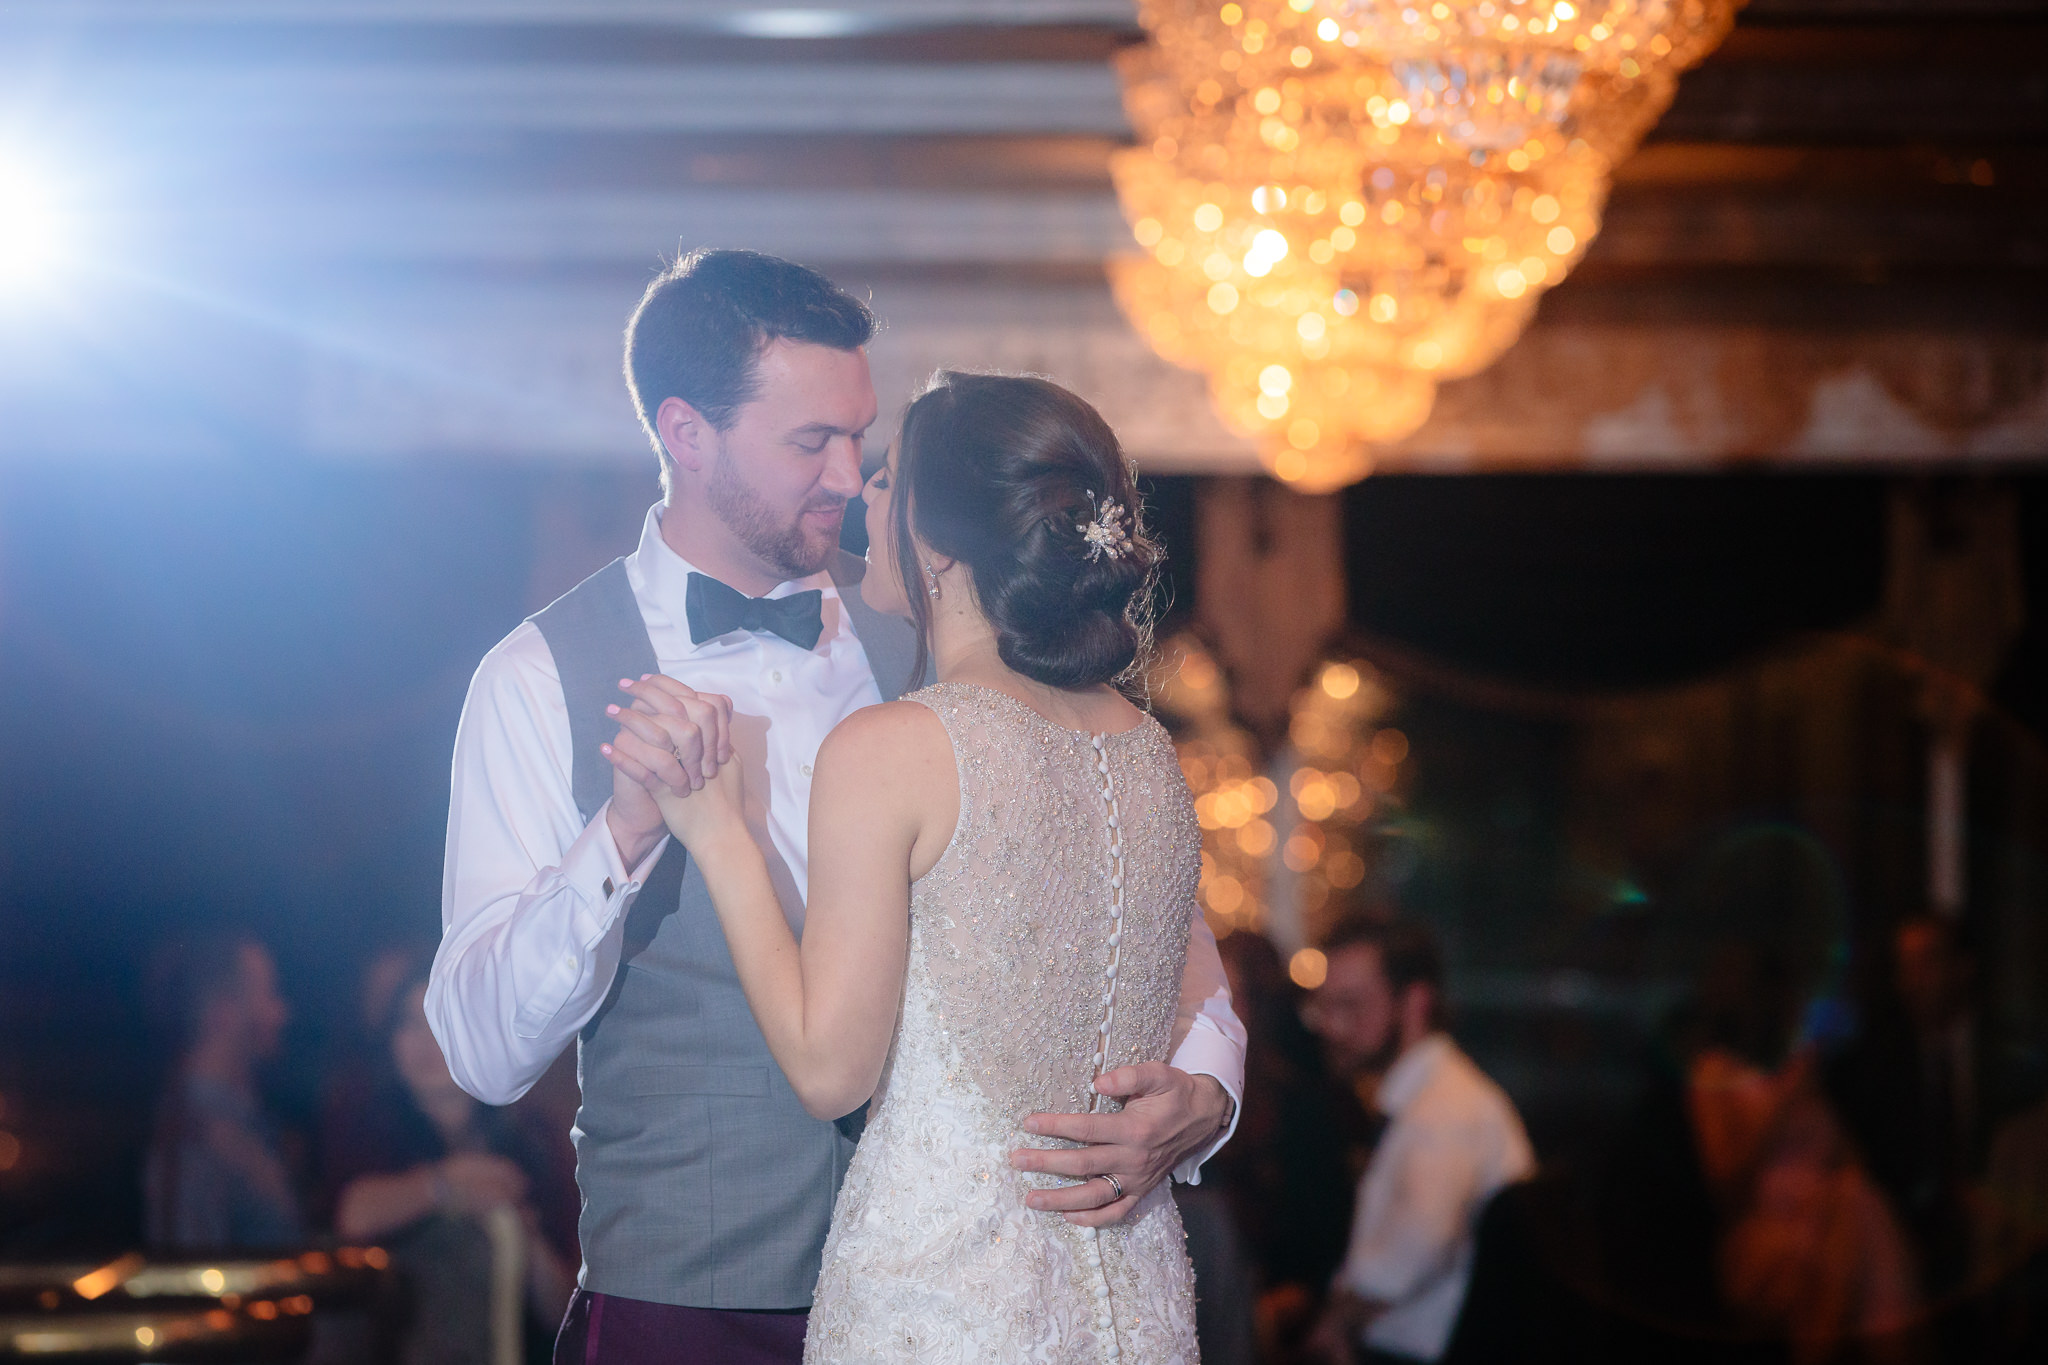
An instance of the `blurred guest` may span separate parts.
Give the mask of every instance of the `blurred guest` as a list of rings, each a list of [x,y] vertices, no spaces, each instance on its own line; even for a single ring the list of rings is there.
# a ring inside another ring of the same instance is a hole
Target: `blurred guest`
[[[1343,1259],[1354,1191],[1382,1125],[1355,1096],[1350,1075],[1334,1076],[1301,1016],[1303,993],[1289,978],[1276,948],[1262,935],[1240,931],[1218,941],[1232,996],[1249,1033],[1246,1088],[1236,1137],[1206,1165],[1203,1189],[1215,1186],[1228,1200],[1254,1276],[1261,1357],[1270,1361],[1291,1358],[1316,1315],[1333,1274]]]
[[[485,1219],[496,1209],[512,1210],[523,1230],[524,1299],[531,1328],[529,1346],[545,1359],[551,1331],[561,1318],[573,1287],[575,1201],[568,1175],[511,1111],[484,1106],[457,1087],[424,1016],[425,963],[391,995],[369,1084],[332,1095],[323,1135],[327,1184],[333,1198],[336,1233],[346,1241],[377,1241],[392,1252],[394,1264],[410,1288],[413,1310],[401,1355],[407,1365],[481,1365],[490,1358],[493,1250]]]
[[[1690,1021],[1683,1011],[1662,1025],[1644,1058],[1643,1087],[1615,1129],[1581,1168],[1559,1172],[1585,1216],[1586,1253],[1574,1254],[1571,1221],[1556,1219],[1543,1231],[1554,1234],[1550,1267],[1563,1273],[1598,1316],[1610,1347],[1598,1359],[1680,1361],[1717,1358],[1711,1343],[1735,1340],[1744,1334],[1722,1295],[1718,1263],[1721,1215],[1701,1162],[1689,1103]]]
[[[277,1054],[289,1011],[278,991],[275,964],[266,947],[249,937],[229,936],[179,944],[169,973],[183,1031],[183,1046],[159,1112],[145,1170],[146,1237],[157,1247],[199,1250],[285,1247],[300,1240],[305,1229],[290,1171],[280,1151],[277,1125],[264,1108],[257,1086],[257,1067]]]
[[[393,1017],[392,1004],[399,991],[427,972],[438,945],[437,937],[425,936],[384,944],[371,952],[359,976],[357,1032],[362,1040],[374,1040],[379,1046],[371,1050],[380,1056]]]
[[[1973,1236],[1972,1191],[1983,1174],[1995,1125],[2012,1112],[2015,1089],[1974,1002],[1975,959],[1954,921],[1923,914],[1903,920],[1892,933],[1892,981],[1898,1009],[1876,1008],[1862,1038],[1828,1069],[1830,1085],[1873,1175],[1895,1204],[1919,1252],[1930,1289],[1956,1288],[1969,1274]]]
[[[2048,1100],[2040,1101],[2002,1123],[1993,1141],[1983,1188],[1982,1211],[1977,1230],[1980,1277],[1987,1280],[2048,1248]]]
[[[1435,937],[1421,924],[1357,921],[1342,926],[1326,943],[1327,978],[1311,999],[1310,1022],[1340,1061],[1356,1073],[1380,1073],[1374,1103],[1390,1120],[1360,1184],[1347,1253],[1311,1345],[1328,1361],[1432,1361],[1442,1357],[1466,1295],[1478,1218],[1496,1192],[1535,1173],[1533,1153],[1513,1104],[1442,1031],[1443,973]]]
[[[1992,1142],[1978,1218],[1976,1260],[1978,1285],[1993,1287],[1978,1359],[2048,1361],[2048,1100],[2041,1100],[2003,1122]]]
[[[1918,916],[1904,921],[1894,933],[1894,974],[1912,1031],[1913,1116],[1900,1129],[1910,1134],[1904,1194],[1905,1215],[1919,1235],[1932,1272],[1944,1283],[1958,1277],[1965,1261],[1968,1236],[1965,1208],[1970,1181],[1980,1173],[1989,1135],[1983,1068],[1983,1040],[1971,999],[1976,964],[1959,940],[1954,922],[1932,916]]]
[[[1881,1357],[1905,1353],[1920,1307],[1912,1256],[1891,1209],[1862,1166],[1817,1082],[1814,1049],[1798,1035],[1806,1004],[1803,973],[1769,942],[1734,942],[1716,951],[1700,987],[1697,1045],[1688,1065],[1687,1103],[1701,1166],[1722,1215],[1718,1263],[1723,1295],[1740,1320],[1790,1344],[1797,1362],[1833,1361],[1846,1353]]]

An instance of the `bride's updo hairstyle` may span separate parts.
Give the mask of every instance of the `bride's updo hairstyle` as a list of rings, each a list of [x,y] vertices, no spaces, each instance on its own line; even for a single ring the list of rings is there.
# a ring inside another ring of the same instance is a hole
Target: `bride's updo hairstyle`
[[[1152,587],[1162,554],[1142,523],[1136,484],[1113,431],[1089,403],[1044,378],[940,371],[905,413],[899,438],[891,543],[920,638],[919,676],[923,674],[931,613],[928,585],[912,533],[932,552],[969,566],[978,605],[994,629],[1002,662],[1030,679],[1057,688],[1076,689],[1117,680],[1130,672],[1150,646]]]

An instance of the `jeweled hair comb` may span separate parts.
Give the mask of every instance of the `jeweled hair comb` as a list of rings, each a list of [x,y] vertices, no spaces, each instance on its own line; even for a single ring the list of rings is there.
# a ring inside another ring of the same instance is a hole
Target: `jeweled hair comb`
[[[1132,550],[1132,540],[1126,524],[1128,514],[1121,504],[1106,495],[1097,502],[1094,492],[1089,489],[1088,496],[1094,510],[1091,519],[1079,525],[1079,529],[1088,547],[1087,558],[1092,561],[1104,556],[1113,560],[1120,559]]]

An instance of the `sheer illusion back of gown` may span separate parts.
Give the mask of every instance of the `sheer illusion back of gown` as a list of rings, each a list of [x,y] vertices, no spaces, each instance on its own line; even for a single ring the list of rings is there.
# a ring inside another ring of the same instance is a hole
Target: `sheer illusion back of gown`
[[[1109,736],[1064,729],[1003,692],[945,682],[911,695],[943,721],[960,771],[960,815],[953,839],[930,872],[914,884],[904,1003],[888,1062],[836,1207],[810,1321],[806,1362],[1109,1362],[1120,1365],[1195,1363],[1193,1288],[1179,1215],[1163,1183],[1122,1224],[1096,1232],[1024,1206],[1025,1192],[1068,1182],[1011,1169],[1007,1153],[1022,1145],[1057,1145],[1022,1133],[1029,1113],[1111,1107],[1090,1088],[1100,1071],[1170,1056],[1199,871],[1199,832],[1171,742],[1155,720]]]

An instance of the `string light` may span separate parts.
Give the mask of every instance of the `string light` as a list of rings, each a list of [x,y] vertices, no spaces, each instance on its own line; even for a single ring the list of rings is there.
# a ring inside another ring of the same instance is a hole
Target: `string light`
[[[1338,487],[1370,472],[1373,447],[1405,437],[1427,420],[1438,382],[1484,369],[1521,334],[1542,292],[1565,278],[1597,232],[1611,171],[1671,101],[1678,74],[1720,43],[1741,0],[1434,0],[1140,0],[1140,17],[1154,41],[1121,57],[1126,103],[1140,142],[1112,163],[1118,192],[1144,254],[1111,262],[1118,302],[1163,358],[1203,371],[1223,420],[1258,441],[1262,460],[1275,475],[1310,491]]]

